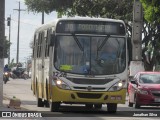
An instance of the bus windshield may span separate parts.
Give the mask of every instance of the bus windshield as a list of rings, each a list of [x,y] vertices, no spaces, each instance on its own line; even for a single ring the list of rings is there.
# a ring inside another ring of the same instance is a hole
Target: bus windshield
[[[56,38],[54,62],[54,65],[57,70],[75,74],[85,74],[100,75],[104,75],[115,74],[120,73],[124,71],[126,66],[126,49],[125,38],[123,37],[103,36],[96,36],[98,37],[92,36],[84,36],[72,35],[68,36],[62,35],[60,35],[56,37]]]

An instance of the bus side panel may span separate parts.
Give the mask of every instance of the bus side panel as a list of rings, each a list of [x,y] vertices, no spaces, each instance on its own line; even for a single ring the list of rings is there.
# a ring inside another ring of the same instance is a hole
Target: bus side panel
[[[31,72],[32,72],[31,76],[32,74],[31,79],[31,87],[33,88],[31,88],[33,92],[33,93],[35,96],[37,92],[36,91],[36,65],[37,51],[37,37],[38,37],[36,33],[35,32],[34,38],[33,51],[32,55],[33,53],[32,58],[32,69]]]
[[[38,86],[39,98],[43,98],[43,94],[42,96],[43,92],[43,87],[42,74],[43,74],[42,71],[42,59],[38,59]]]
[[[46,29],[45,31],[44,29],[44,35],[43,44],[42,63],[44,67],[42,73],[43,71],[43,77],[42,75],[43,83],[43,96],[44,94],[43,98],[48,101],[49,99],[48,95],[49,97],[49,91],[48,93],[49,89],[48,91],[49,87],[48,88],[49,83],[49,46],[50,36],[51,32],[50,29]]]
[[[44,59],[44,99],[48,100],[48,98],[47,98],[49,94],[48,95],[49,90],[47,89],[49,89],[48,84],[49,86],[49,58],[45,58],[47,59]]]
[[[31,81],[31,91],[32,89],[34,96],[35,94],[35,61],[33,57],[32,60],[32,68]]]

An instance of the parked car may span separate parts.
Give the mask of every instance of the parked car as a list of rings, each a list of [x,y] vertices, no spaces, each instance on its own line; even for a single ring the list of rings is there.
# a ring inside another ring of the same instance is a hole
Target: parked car
[[[140,108],[140,106],[158,106],[160,105],[160,72],[139,72],[131,79],[130,80],[128,87],[128,93],[129,97],[128,101],[129,103],[129,107],[133,107],[134,104],[135,108]]]

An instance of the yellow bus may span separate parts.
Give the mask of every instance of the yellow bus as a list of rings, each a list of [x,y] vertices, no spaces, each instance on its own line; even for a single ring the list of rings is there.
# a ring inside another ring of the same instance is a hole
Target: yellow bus
[[[36,30],[34,36],[33,50],[32,63],[32,80],[31,88],[34,94],[37,98],[37,106],[39,107],[48,106],[52,112],[59,111],[62,103],[67,104],[84,104],[86,108],[93,109],[91,108],[101,109],[103,104],[106,104],[108,112],[112,112],[113,113],[117,111],[117,104],[125,104],[126,93],[128,73],[127,38],[125,25],[123,21],[119,20],[103,18],[62,18],[54,21],[48,24],[43,25]]]

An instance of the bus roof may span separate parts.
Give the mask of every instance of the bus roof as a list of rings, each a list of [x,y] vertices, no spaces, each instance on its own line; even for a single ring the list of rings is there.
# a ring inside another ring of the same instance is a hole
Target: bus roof
[[[87,21],[103,21],[114,22],[118,22],[123,24],[125,23],[121,20],[116,19],[104,18],[97,18],[83,17],[73,17],[69,18],[61,18],[55,19],[51,22],[44,24],[37,28],[35,32],[39,32],[40,31],[45,30],[51,27],[55,27],[57,22],[60,21],[61,21],[65,20],[63,21],[67,20],[65,21],[69,20],[67,21],[73,20],[77,21],[75,20],[80,21],[78,20]]]
[[[110,21],[115,22],[124,22],[121,20],[116,19],[104,18],[98,18],[84,17],[72,17],[68,18],[60,18],[56,20],[85,20],[98,21],[109,21],[112,22]]]

